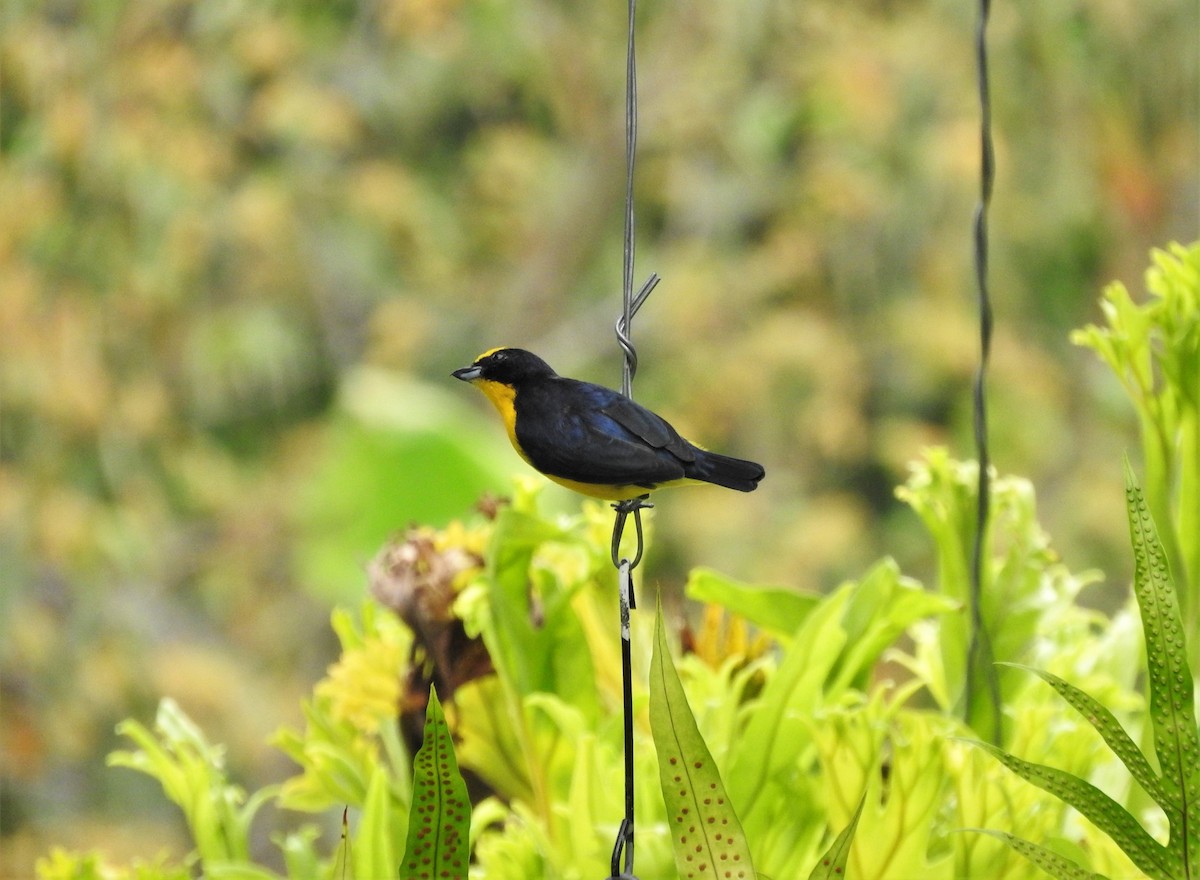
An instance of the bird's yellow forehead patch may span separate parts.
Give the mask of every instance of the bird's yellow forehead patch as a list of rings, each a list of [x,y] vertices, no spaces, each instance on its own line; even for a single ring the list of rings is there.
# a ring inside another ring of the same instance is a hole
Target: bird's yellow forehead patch
[[[511,347],[509,346],[499,346],[480,353],[475,360],[475,364],[487,357],[503,349]]]

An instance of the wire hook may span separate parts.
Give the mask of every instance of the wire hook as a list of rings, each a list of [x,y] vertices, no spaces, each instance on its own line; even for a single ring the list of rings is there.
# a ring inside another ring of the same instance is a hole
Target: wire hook
[[[654,506],[648,499],[649,495],[644,495],[615,503],[611,506],[616,511],[611,548],[611,558],[615,568],[619,569],[623,561],[629,561],[631,570],[639,564],[643,555],[644,535],[640,511]],[[622,539],[627,518],[631,512],[633,514],[637,540],[635,554],[632,560],[628,560],[620,555],[620,543]]]

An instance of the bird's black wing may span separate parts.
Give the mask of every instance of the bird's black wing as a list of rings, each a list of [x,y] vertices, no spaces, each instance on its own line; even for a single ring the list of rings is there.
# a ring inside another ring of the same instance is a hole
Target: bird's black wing
[[[695,450],[664,419],[613,390],[597,385],[556,377],[550,381],[519,391],[515,403],[517,409],[516,436],[521,448],[535,467],[554,476],[595,484],[652,486],[684,477],[684,466],[695,459]]]

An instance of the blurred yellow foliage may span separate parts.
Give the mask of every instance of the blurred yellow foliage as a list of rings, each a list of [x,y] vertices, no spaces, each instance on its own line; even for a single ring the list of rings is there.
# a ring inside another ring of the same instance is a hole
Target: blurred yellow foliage
[[[331,716],[337,720],[348,722],[365,735],[376,735],[382,722],[396,718],[401,690],[399,673],[406,658],[407,645],[398,640],[389,640],[381,632],[357,647],[343,653],[339,660],[330,668],[326,677],[316,686],[315,693],[318,698],[328,698]]]

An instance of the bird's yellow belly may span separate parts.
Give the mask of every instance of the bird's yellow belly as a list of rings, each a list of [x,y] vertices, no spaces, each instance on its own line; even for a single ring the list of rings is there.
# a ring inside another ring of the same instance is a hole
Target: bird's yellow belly
[[[595,498],[614,501],[630,500],[647,494],[652,490],[642,486],[632,485],[614,485],[587,483],[560,477],[549,474],[545,474],[547,478],[569,489]],[[657,485],[655,489],[663,487]]]

